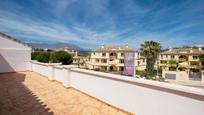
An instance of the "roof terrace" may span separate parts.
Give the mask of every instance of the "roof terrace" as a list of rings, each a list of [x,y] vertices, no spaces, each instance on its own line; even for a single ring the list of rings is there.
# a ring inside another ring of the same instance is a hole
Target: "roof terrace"
[[[54,115],[52,114],[61,115],[85,115],[89,114],[121,115],[129,115],[130,113],[124,111],[109,105],[77,90],[72,88],[66,88],[62,86],[59,82],[54,81],[50,81],[45,77],[33,72],[22,72],[18,73],[14,73],[0,74],[0,114],[9,115],[17,114],[21,115],[25,114],[30,115],[30,114],[41,115],[39,114],[46,115]]]

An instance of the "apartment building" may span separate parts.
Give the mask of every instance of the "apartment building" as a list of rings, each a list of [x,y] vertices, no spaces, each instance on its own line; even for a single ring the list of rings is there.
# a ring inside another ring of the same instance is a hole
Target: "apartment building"
[[[138,58],[137,57],[138,54],[133,48],[129,48],[128,45],[102,45],[102,46],[93,50],[92,51],[90,58],[90,61],[88,63],[88,68],[91,69],[102,71],[122,72],[124,69],[124,52],[134,52],[135,54],[135,60]],[[137,61],[136,61],[135,62],[135,65],[137,65]]]
[[[162,52],[159,56],[159,66],[162,67],[163,70],[167,70],[167,71],[172,69],[173,68],[178,69],[178,71],[181,67],[182,69],[180,70],[194,68],[200,67],[199,66],[201,63],[199,59],[199,55],[202,54],[204,54],[204,50],[203,52],[202,48],[176,48],[174,49],[170,48],[169,50]]]
[[[78,55],[78,51],[76,51],[73,57],[73,61],[72,64],[77,65],[78,65],[79,69],[80,68],[88,69],[87,63],[89,62],[90,58],[90,56],[82,56]]]

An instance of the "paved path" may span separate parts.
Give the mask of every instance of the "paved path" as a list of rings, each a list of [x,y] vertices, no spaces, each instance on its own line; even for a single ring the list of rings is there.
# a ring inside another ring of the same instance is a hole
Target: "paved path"
[[[47,78],[35,73],[31,72],[21,72],[19,73],[0,74],[0,115],[57,115],[112,115],[126,115],[130,114],[124,111],[123,111],[111,106],[85,94],[78,91],[72,88],[65,88],[59,83],[55,81],[49,81]]]

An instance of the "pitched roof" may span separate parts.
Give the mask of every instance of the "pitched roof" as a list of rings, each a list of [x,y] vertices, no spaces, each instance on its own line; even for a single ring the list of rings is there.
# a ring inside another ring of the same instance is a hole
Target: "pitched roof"
[[[160,54],[168,54],[166,55],[170,54],[174,55],[179,54],[188,54],[186,55],[195,54],[204,54],[204,50],[199,50],[199,48],[176,48],[178,49],[173,49],[166,51],[165,51]]]
[[[32,49],[32,46],[26,43],[15,38],[4,33],[0,32],[0,36],[7,39],[11,40],[18,43],[28,47],[31,47]]]
[[[102,52],[105,51],[136,51],[134,49],[130,48],[126,47],[128,46],[122,45],[104,45],[100,47],[93,50],[94,51]]]

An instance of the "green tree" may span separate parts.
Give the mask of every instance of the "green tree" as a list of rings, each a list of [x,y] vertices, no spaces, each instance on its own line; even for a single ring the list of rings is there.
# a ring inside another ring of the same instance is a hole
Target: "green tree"
[[[54,52],[53,51],[50,55],[49,61],[51,62],[49,63],[59,63],[59,61],[56,56],[56,53]]]
[[[72,63],[73,61],[73,59],[71,55],[65,51],[59,51],[55,52],[56,57],[58,61],[62,63],[63,65],[67,65]]]
[[[36,57],[41,53],[38,51],[34,51],[36,52],[32,52],[31,55],[31,60],[36,60]]]
[[[199,57],[199,58],[201,62],[201,69],[204,70],[204,54],[200,54]]]
[[[47,63],[49,63],[50,53],[48,52],[40,52],[40,54],[36,57],[37,61]]]
[[[141,55],[145,57],[146,57],[147,62],[146,67],[146,74],[147,72],[146,76],[147,75],[146,77],[150,79],[152,79],[152,78],[154,75],[154,67],[157,57],[161,50],[161,48],[160,43],[153,41],[146,41],[142,44],[141,45],[141,49],[140,47]]]

